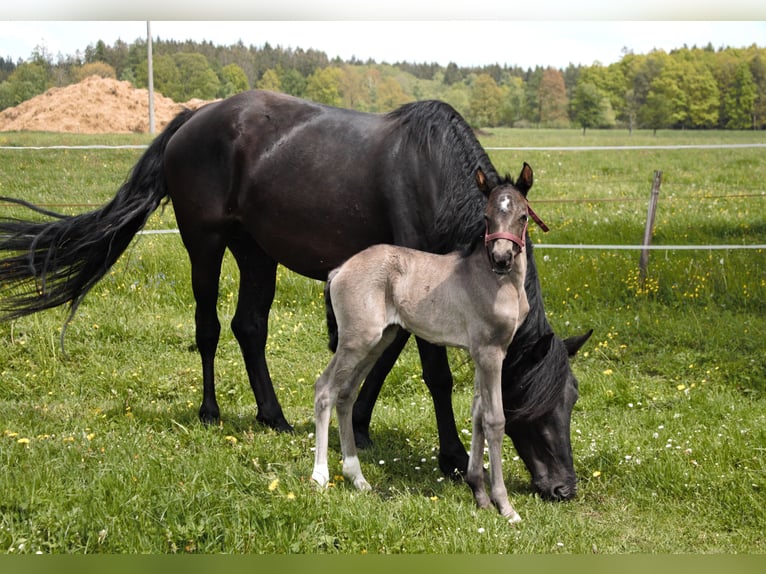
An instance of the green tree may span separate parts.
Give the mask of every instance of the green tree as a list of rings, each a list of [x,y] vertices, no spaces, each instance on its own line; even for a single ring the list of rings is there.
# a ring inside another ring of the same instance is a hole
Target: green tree
[[[477,127],[482,126],[495,126],[499,124],[504,98],[504,92],[489,74],[479,74],[474,81],[470,94],[468,120],[470,124]]]
[[[658,129],[667,128],[672,126],[673,118],[673,104],[663,91],[656,91],[650,90],[648,94],[645,103],[638,109],[638,120],[640,125],[653,130],[655,136]]]
[[[280,83],[283,92],[298,97],[303,97],[305,94],[307,82],[305,78],[298,69],[293,68],[283,71],[280,77]]]
[[[221,88],[220,81],[206,59],[202,54],[182,52],[172,55],[179,72],[179,81],[169,97],[178,102],[184,102],[194,98],[199,98],[205,100],[211,100],[216,98]]]
[[[756,52],[752,57],[750,64],[751,72],[756,88],[756,101],[754,105],[754,128],[759,129],[766,127],[766,50],[763,49]]]
[[[682,96],[680,109],[676,109],[676,115],[683,127],[704,128],[714,127],[718,122],[720,95],[716,81],[708,67],[703,62],[696,61],[683,62],[677,79]]]
[[[167,97],[174,97],[170,94],[174,93],[175,87],[180,82],[179,71],[171,55],[157,55],[153,57],[153,81],[155,91]],[[148,87],[148,66],[146,60],[137,66],[136,75],[136,86],[142,88]]]
[[[501,112],[501,120],[503,124],[512,126],[523,117],[525,91],[524,90],[524,84],[522,78],[516,76],[512,76],[505,81],[504,86],[506,95]]]
[[[757,89],[748,62],[742,61],[737,67],[733,84],[722,97],[724,113],[727,118],[726,127],[730,129],[747,129],[753,127],[757,94]]]
[[[339,68],[334,67],[320,68],[310,75],[307,80],[306,93],[307,98],[316,102],[334,106],[338,106],[342,105],[342,98],[340,92],[340,86],[343,74]]]
[[[538,94],[543,72],[543,68],[537,66],[534,71],[530,70],[527,73],[525,79],[525,91],[524,100],[525,106],[523,115],[523,119],[535,125],[539,124],[540,120],[540,107]]]
[[[222,82],[221,91],[221,96],[225,98],[230,96],[250,89],[250,85],[244,70],[237,63],[230,63],[222,68],[221,73]]]
[[[587,128],[593,128],[598,127],[603,124],[604,103],[605,97],[599,89],[593,84],[581,79],[576,86],[572,102],[572,108],[574,121],[583,128],[583,135],[585,135]]]
[[[21,64],[9,75],[8,79],[0,84],[0,109],[16,106],[24,101],[42,93],[47,89],[47,72],[44,64],[40,63],[30,63],[26,62]]]
[[[266,90],[277,92],[281,91],[281,83],[280,76],[277,70],[273,69],[268,69],[256,83],[256,88]]]

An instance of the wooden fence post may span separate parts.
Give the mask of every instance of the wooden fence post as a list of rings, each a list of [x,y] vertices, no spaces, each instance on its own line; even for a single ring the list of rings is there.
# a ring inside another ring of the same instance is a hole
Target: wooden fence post
[[[642,288],[645,284],[649,255],[649,249],[647,248],[651,243],[658,199],[661,183],[662,171],[654,171],[653,183],[648,207],[646,224],[644,234],[643,242],[642,244],[644,248],[641,253],[639,264],[640,281]]]

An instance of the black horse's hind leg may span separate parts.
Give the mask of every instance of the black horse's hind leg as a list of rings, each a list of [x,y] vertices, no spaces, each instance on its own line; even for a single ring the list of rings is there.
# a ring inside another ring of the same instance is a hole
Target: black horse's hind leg
[[[220,323],[217,316],[218,283],[225,246],[220,238],[213,236],[200,237],[196,236],[188,237],[184,236],[191,263],[192,287],[196,305],[195,318],[197,347],[201,357],[203,380],[203,399],[199,411],[199,417],[204,424],[216,424],[220,418],[220,413],[216,398],[214,375],[214,361],[220,334]]]
[[[286,420],[275,392],[266,361],[265,351],[268,329],[268,316],[275,293],[277,262],[263,253],[259,246],[248,236],[241,234],[230,241],[229,246],[237,261],[240,271],[240,282],[237,307],[231,326],[240,346],[251,386],[255,397],[258,409],[257,420],[261,423],[280,431],[290,432],[294,429]]]
[[[392,368],[407,342],[410,336],[408,332],[400,329],[395,338],[377,361],[365,380],[354,404],[353,413],[353,423],[355,442],[358,448],[367,448],[373,444],[370,435],[369,427],[374,406],[386,377]]]
[[[435,413],[439,438],[440,450],[438,458],[440,468],[447,476],[455,477],[466,474],[468,463],[468,454],[458,435],[452,403],[453,380],[449,366],[446,349],[416,338],[423,369],[423,378],[432,396],[435,409]]]

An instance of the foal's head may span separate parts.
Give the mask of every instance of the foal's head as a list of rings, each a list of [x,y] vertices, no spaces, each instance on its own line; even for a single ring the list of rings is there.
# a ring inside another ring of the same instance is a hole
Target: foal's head
[[[533,183],[533,170],[525,162],[516,184],[508,177],[491,189],[481,168],[476,171],[476,182],[480,190],[488,199],[485,215],[486,226],[485,245],[493,271],[499,275],[507,274],[513,269],[515,258],[524,251],[529,212],[526,196]]]

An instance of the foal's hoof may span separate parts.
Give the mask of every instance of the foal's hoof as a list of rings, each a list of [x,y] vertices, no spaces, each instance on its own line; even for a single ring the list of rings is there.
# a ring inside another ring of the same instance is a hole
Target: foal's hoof
[[[329,481],[329,475],[315,469],[312,474],[311,478],[314,483],[318,488],[323,489],[327,488]]]
[[[368,491],[373,490],[371,486],[364,477],[359,477],[353,480],[353,484],[357,490],[362,491]]]
[[[509,524],[515,524],[520,523],[522,519],[518,513],[512,508],[511,508],[509,513],[505,514],[502,514],[503,518],[507,518]]]

